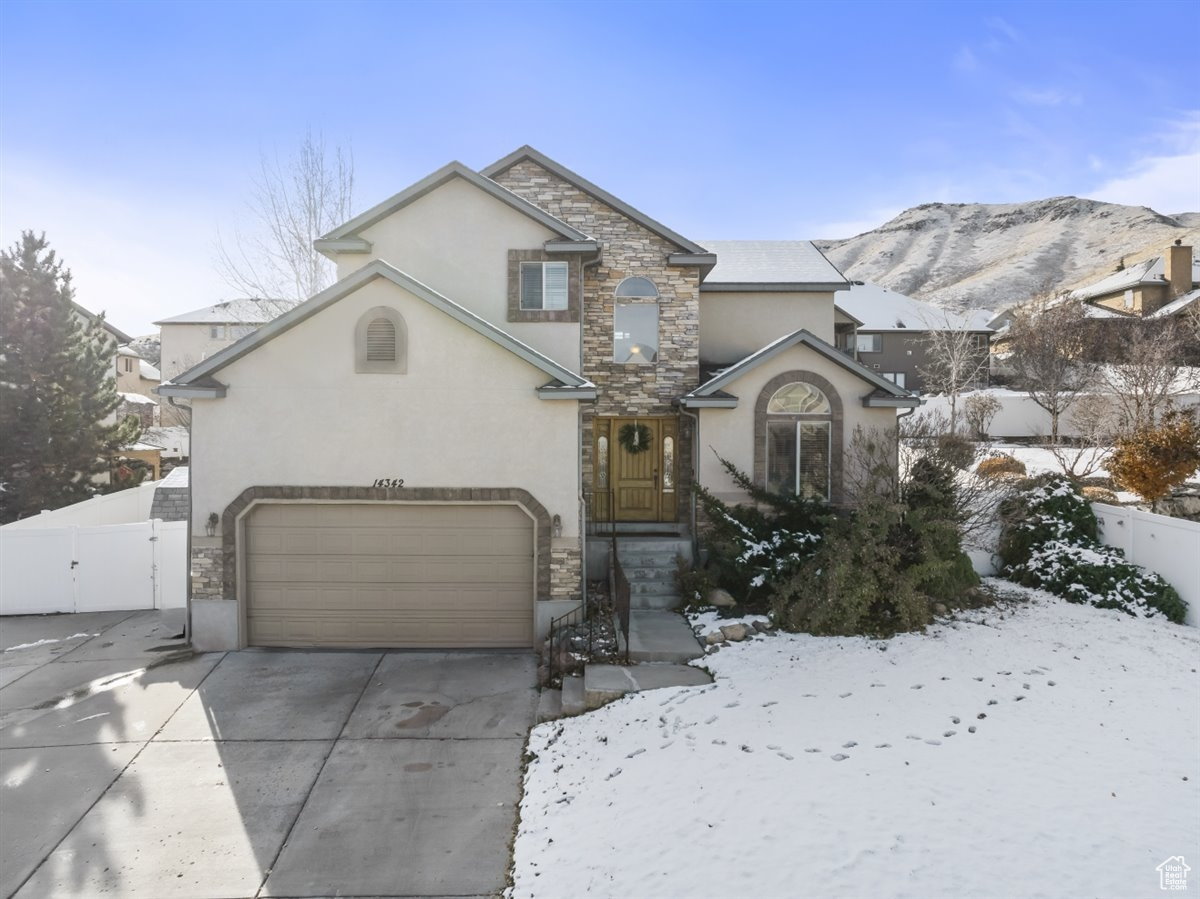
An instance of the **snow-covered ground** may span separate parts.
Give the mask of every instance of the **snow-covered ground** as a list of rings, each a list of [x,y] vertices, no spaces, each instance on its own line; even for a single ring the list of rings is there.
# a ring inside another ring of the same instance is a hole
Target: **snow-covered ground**
[[[513,897],[637,896],[1116,897],[1159,895],[1157,865],[1174,855],[1200,855],[1200,631],[1083,606],[997,583],[1031,598],[1022,604],[965,614],[955,621],[887,641],[780,634],[728,646],[702,660],[717,679],[709,686],[638,693],[586,716],[547,723],[533,730],[515,857]]]

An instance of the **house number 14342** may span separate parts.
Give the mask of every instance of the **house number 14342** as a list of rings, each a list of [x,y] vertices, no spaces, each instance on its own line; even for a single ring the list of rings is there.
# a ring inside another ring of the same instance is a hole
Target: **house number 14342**
[[[403,488],[405,481],[401,478],[383,478],[375,480],[372,486],[378,488]]]

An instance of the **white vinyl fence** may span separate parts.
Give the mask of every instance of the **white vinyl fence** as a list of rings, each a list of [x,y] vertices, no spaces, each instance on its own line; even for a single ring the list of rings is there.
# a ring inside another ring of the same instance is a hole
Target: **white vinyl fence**
[[[1105,544],[1121,549],[1129,561],[1157,573],[1171,584],[1189,605],[1185,624],[1200,627],[1200,523],[1122,507],[1093,503],[1093,508],[1101,527],[1101,538]]]
[[[184,607],[186,603],[187,575],[187,522],[164,522],[158,519],[122,524],[14,529],[0,529],[0,615],[129,610]]]

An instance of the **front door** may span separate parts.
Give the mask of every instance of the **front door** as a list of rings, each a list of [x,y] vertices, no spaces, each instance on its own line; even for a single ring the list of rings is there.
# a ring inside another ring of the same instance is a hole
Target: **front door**
[[[630,522],[674,521],[676,516],[678,421],[675,417],[641,417],[637,418],[602,418],[596,420],[596,457],[598,477],[596,485],[599,490],[609,487],[608,500],[597,503],[599,509],[611,502],[612,520]]]

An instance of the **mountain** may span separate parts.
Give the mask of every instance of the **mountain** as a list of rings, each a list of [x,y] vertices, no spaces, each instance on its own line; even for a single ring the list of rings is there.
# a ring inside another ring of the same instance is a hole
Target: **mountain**
[[[1146,207],[1127,206],[1071,197],[1059,197],[1017,204],[926,204],[909,209],[878,228],[848,239],[813,241],[849,279],[872,282],[951,310],[979,308],[999,310],[1049,289],[1074,288],[1097,280],[1114,271],[1123,257],[1126,265],[1161,253],[1178,238],[1195,247],[1200,233],[1200,213],[1162,215]]]

